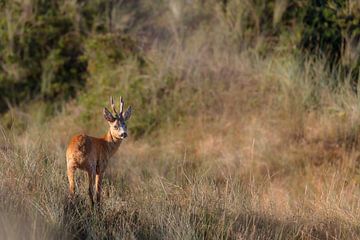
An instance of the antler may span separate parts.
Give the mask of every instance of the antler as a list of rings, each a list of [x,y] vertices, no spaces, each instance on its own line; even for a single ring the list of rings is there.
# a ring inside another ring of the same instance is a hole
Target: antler
[[[122,115],[123,114],[124,104],[123,98],[120,96],[120,115]]]
[[[113,98],[111,95],[110,100],[110,102],[112,109],[114,112],[117,118],[118,115],[119,117],[119,115],[116,110],[115,107],[114,100],[113,102]]]

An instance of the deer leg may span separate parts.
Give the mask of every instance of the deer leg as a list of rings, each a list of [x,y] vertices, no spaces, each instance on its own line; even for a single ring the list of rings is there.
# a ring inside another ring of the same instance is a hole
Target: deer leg
[[[98,174],[96,174],[96,184],[95,182],[96,188],[96,198],[97,204],[100,204],[101,197],[102,185],[102,174],[100,173]]]
[[[95,172],[91,171],[88,172],[89,181],[89,185],[88,192],[90,200],[91,205],[93,208],[94,204],[93,195],[93,191],[95,176]]]
[[[69,192],[71,197],[73,197],[75,193],[75,181],[74,179],[75,167],[69,166],[67,168],[67,173],[69,184]]]

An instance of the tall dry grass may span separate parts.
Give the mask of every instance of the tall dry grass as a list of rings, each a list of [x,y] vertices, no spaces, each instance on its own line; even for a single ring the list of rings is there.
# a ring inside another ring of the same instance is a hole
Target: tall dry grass
[[[104,206],[101,212],[91,212],[86,201],[86,178],[78,173],[79,200],[75,207],[66,202],[67,187],[64,155],[67,139],[81,129],[75,125],[77,119],[67,112],[43,125],[32,124],[22,133],[2,132],[1,163],[2,233],[7,239],[24,238],[85,238],[190,239],[194,238],[295,239],[354,239],[358,237],[359,192],[357,171],[359,155],[357,129],[359,117],[357,96],[345,86],[336,93],[317,80],[326,78],[324,72],[318,70],[323,65],[316,61],[301,68],[294,60],[257,60],[256,64],[252,63],[247,56],[232,56],[234,61],[223,61],[228,53],[221,53],[218,60],[215,56],[199,58],[199,68],[187,69],[186,86],[196,84],[190,80],[208,72],[209,79],[204,81],[208,88],[197,94],[199,110],[173,124],[168,125],[143,139],[126,141],[112,160],[105,182]],[[177,65],[180,72],[190,55],[183,52],[171,59],[178,64],[170,64],[173,69]],[[216,83],[224,74],[223,68],[230,69],[226,81],[221,84]],[[104,121],[99,113],[98,122]]]
[[[358,96],[346,81],[334,90],[332,82],[341,82],[337,75],[329,73],[324,59],[309,59],[304,62],[290,54],[273,54],[266,57],[260,56],[253,49],[240,51],[231,39],[224,38],[219,29],[198,28],[190,33],[179,27],[187,10],[174,0],[164,16],[172,37],[164,42],[153,41],[144,52],[152,65],[149,71],[139,72],[131,60],[107,73],[120,74],[125,93],[127,84],[137,77],[148,79],[147,90],[158,89],[169,75],[175,80],[168,98],[159,100],[156,96],[149,96],[149,109],[135,109],[134,120],[145,111],[150,111],[164,120],[153,131],[137,139],[131,137],[122,144],[119,151],[113,158],[106,174],[102,209],[90,211],[86,191],[87,179],[83,173],[77,173],[77,202],[73,204],[67,201],[67,183],[65,171],[65,147],[71,135],[81,131],[96,135],[106,131],[106,124],[101,115],[101,108],[93,117],[90,124],[81,121],[81,113],[89,110],[78,101],[68,103],[57,116],[44,122],[39,121],[30,113],[24,114],[21,109],[12,109],[15,127],[9,131],[1,127],[0,154],[0,235],[7,239],[241,239],[360,239],[359,218],[359,137],[360,109]],[[82,97],[100,94],[91,88]],[[108,95],[96,100],[107,104]],[[225,26],[220,17],[215,26]],[[138,99],[126,99],[130,104]]]

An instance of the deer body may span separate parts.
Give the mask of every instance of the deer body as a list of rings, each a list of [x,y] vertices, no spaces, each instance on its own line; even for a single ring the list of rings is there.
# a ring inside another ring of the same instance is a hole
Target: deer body
[[[77,168],[85,171],[88,173],[89,183],[88,193],[92,207],[94,204],[93,195],[93,188],[95,184],[96,199],[98,203],[100,203],[101,193],[101,185],[103,176],[109,160],[119,147],[123,139],[127,138],[127,131],[125,122],[130,118],[131,112],[131,106],[123,115],[123,103],[121,98],[120,103],[120,114],[117,113],[114,106],[112,98],[111,99],[111,104],[115,113],[115,118],[110,111],[104,108],[104,116],[109,124],[109,130],[106,135],[100,138],[93,137],[83,134],[74,136],[70,141],[66,152],[67,168],[67,172],[69,184],[69,191],[71,196],[73,196],[75,192],[75,184],[74,175]]]

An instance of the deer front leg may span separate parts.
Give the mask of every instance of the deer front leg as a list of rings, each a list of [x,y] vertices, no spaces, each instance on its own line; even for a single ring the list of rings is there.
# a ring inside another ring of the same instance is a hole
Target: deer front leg
[[[98,174],[96,174],[96,184],[95,182],[96,188],[96,198],[97,204],[100,204],[101,197],[102,185],[102,175],[104,174],[100,173]]]
[[[75,193],[75,182],[74,177],[75,167],[69,166],[67,168],[67,173],[69,184],[69,189],[70,197],[73,197]]]
[[[95,171],[89,171],[88,173],[89,181],[89,185],[88,192],[90,200],[91,205],[93,208],[94,204],[93,195],[93,191],[95,176]]]

